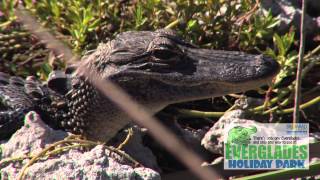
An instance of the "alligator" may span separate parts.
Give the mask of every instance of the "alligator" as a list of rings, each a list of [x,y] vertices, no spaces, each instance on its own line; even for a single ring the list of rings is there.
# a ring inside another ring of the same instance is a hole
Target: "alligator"
[[[84,56],[82,60],[63,71],[53,71],[47,81],[44,84],[31,75],[25,79],[15,76],[11,76],[0,72],[0,139],[8,138],[23,125],[24,115],[30,111],[36,111],[47,125],[55,129],[61,129],[76,134],[82,135],[88,139],[105,142],[109,140],[121,129],[130,122],[130,118],[115,105],[96,88],[92,84],[89,79],[78,70],[84,68],[98,76],[94,78],[107,79],[115,83],[126,91],[134,100],[143,105],[152,113],[156,113],[166,106],[171,104],[219,96],[251,90],[266,84],[279,72],[279,66],[276,61],[263,55],[246,54],[242,52],[205,49],[200,48],[184,40],[171,30],[160,29],[155,31],[131,31],[120,33],[112,40],[100,44],[96,50]]]

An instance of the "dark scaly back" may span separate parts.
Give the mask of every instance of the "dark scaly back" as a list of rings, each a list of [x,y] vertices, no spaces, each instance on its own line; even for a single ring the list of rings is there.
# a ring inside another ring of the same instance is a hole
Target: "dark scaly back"
[[[8,137],[23,125],[23,120],[24,114],[23,112],[27,111],[31,104],[29,99],[25,97],[25,93],[21,93],[23,88],[24,80],[20,78],[16,77],[11,77],[4,73],[0,72],[0,139],[4,139]],[[25,101],[25,106],[18,105],[22,102],[20,101]],[[20,103],[14,100],[15,99],[19,99]],[[21,98],[17,97],[21,94]]]
[[[26,89],[25,88],[26,81],[23,79],[19,77],[15,76],[10,76],[4,73],[0,73],[0,97],[2,104],[2,106],[5,106],[10,109],[19,109],[21,108],[26,109],[32,107],[33,101],[32,103],[32,98],[30,98],[28,94],[28,90]]]
[[[53,128],[60,128],[59,122],[63,115],[64,108],[63,107],[63,97],[54,91],[49,88],[46,84],[43,84],[34,77],[30,76],[25,79],[15,76],[10,76],[7,74],[0,72],[0,140],[8,138],[17,130],[23,125],[23,121],[25,114],[31,111],[36,111],[47,124]]]

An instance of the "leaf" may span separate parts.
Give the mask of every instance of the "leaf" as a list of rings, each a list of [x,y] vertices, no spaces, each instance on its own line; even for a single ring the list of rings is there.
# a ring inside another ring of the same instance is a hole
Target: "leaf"
[[[270,48],[268,46],[264,53],[265,55],[269,56],[274,59],[278,59],[276,57],[276,53],[274,52],[275,51]]]
[[[52,67],[48,64],[50,63],[44,63],[43,65],[42,63],[41,70],[42,73],[40,74],[44,75],[44,78],[47,79],[49,74],[50,74],[51,71],[52,73]]]
[[[141,3],[139,2],[137,5],[135,13],[135,27],[138,28],[144,24],[147,20],[147,18],[145,17],[143,17],[143,11]]]
[[[277,17],[275,21],[271,23],[266,27],[269,29],[271,29],[280,24],[281,20],[280,22],[280,18]]]
[[[100,19],[97,19],[91,23],[88,29],[89,33],[90,32],[96,29],[100,24]]]
[[[187,26],[187,30],[190,31],[194,30],[197,26],[198,24],[197,25],[197,20],[189,20]]]
[[[59,18],[60,16],[60,8],[59,8],[57,0],[53,0],[49,1],[50,6],[51,10],[51,11],[53,14],[55,18]]]
[[[274,42],[277,47],[278,51],[279,51],[279,55],[280,55],[284,56],[286,52],[283,41],[282,40],[278,34],[276,32],[273,37]]]

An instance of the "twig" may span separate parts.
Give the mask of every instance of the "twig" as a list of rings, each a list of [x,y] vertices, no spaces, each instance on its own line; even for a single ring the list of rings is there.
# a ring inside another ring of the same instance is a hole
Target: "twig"
[[[18,180],[22,180],[24,178],[25,172],[29,166],[30,166],[36,162],[39,158],[45,155],[46,155],[47,152],[57,146],[61,144],[67,143],[78,142],[86,142],[86,143],[89,141],[81,140],[74,140],[68,139],[66,140],[62,140],[54,143],[44,149],[39,153],[31,158],[31,160],[26,164],[25,164],[20,173],[18,177]]]
[[[178,115],[184,117],[184,116],[191,117],[220,117],[226,112],[210,112],[202,111],[187,109],[175,109],[182,115]]]
[[[320,102],[320,96],[317,97],[305,103],[300,105],[299,108],[300,109],[304,109],[311,106],[312,105],[313,105]],[[281,110],[278,112],[276,113],[279,114],[283,114],[295,112],[294,111],[295,108],[289,108],[287,109]]]
[[[315,48],[304,57],[304,59],[308,59],[312,57],[314,55],[319,51],[320,51],[320,45]]]
[[[302,11],[301,16],[300,35],[300,40],[299,55],[297,67],[296,81],[295,88],[295,102],[294,106],[293,123],[293,128],[299,121],[299,114],[301,97],[301,89],[302,71],[303,61],[305,45],[305,20],[306,2],[308,0],[302,0]]]
[[[166,29],[171,29],[180,23],[180,20],[178,19],[174,21],[169,24],[164,28]]]
[[[125,139],[116,149],[121,150],[128,142],[133,135],[133,130],[134,129],[130,128],[129,127],[127,135]]]
[[[270,100],[269,103],[270,106],[276,103],[286,96],[289,92],[290,93],[293,87],[290,85],[289,87],[284,89],[280,92],[279,92],[278,96]],[[254,108],[248,110],[251,112],[257,113],[264,110],[264,104],[259,106],[258,106]]]
[[[79,139],[73,139],[71,138],[76,138],[78,136],[69,136],[64,139],[65,140],[58,141],[50,145],[37,154],[35,155],[26,156],[20,157],[15,158],[5,159],[4,163],[6,163],[14,161],[19,161],[23,160],[27,158],[31,158],[29,162],[25,164],[20,173],[18,179],[21,180],[23,179],[26,171],[28,167],[29,167],[42,157],[54,155],[67,150],[79,147],[87,147],[91,146],[102,145],[111,152],[112,152],[116,153],[130,161],[135,165],[133,166],[140,166],[140,163],[134,159],[124,152],[121,151],[115,148],[109,146],[105,146],[104,144],[92,141]],[[56,147],[63,144],[67,144],[69,143],[80,143],[78,144],[74,144],[54,149]]]
[[[23,161],[25,159],[30,159],[34,156],[30,155],[26,155],[26,156],[15,157],[11,157],[3,159],[0,161],[0,169],[4,168],[8,163],[18,161]]]
[[[118,149],[111,146],[105,146],[106,148],[107,149],[112,152],[114,152],[125,158],[133,163],[134,163],[134,165],[135,167],[140,166],[142,165],[140,163],[134,159],[129,155],[127,153],[123,152]]]

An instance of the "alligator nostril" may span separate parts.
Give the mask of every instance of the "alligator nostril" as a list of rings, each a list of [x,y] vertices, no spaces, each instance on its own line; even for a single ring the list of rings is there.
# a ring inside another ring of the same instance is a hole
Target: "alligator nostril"
[[[264,65],[270,70],[275,72],[279,72],[280,68],[280,66],[277,61],[271,58],[267,57],[265,58],[264,59]]]

